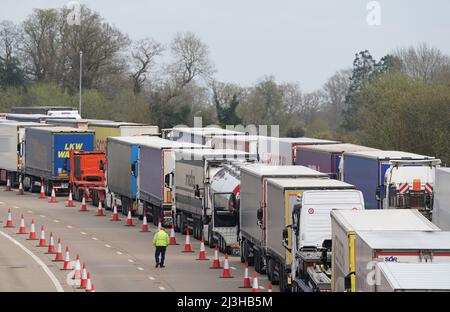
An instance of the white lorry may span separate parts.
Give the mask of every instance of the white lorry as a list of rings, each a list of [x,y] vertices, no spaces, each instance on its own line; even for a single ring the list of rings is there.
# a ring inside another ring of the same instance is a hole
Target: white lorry
[[[292,285],[295,290],[299,290],[302,286],[299,282],[293,285],[293,281],[302,280],[309,286],[308,268],[303,266],[303,261],[308,261],[311,265],[323,263],[320,256],[324,250],[329,251],[331,234],[329,213],[333,209],[363,209],[363,198],[360,191],[355,190],[354,186],[337,180],[314,178],[299,178],[295,179],[269,178],[267,182],[267,238],[266,253],[267,273],[269,280],[275,284],[279,283],[281,291],[290,291]],[[310,252],[314,255],[309,255],[305,253]]]
[[[273,166],[262,164],[245,165],[241,169],[241,190],[239,219],[241,247],[241,261],[255,266],[255,271],[259,273],[265,273],[267,264],[265,261],[266,257],[265,252],[266,248],[267,226],[266,210],[267,202],[267,178],[327,178],[327,175],[303,166]]]
[[[356,268],[355,243],[357,231],[441,231],[438,227],[425,218],[418,210],[409,209],[399,210],[366,210],[351,211],[353,210],[332,210],[331,215],[332,245],[332,261],[331,265],[332,271],[332,281],[331,288],[333,292],[356,291],[356,281],[355,274]]]
[[[443,230],[450,231],[450,168],[439,167],[436,168],[435,185],[435,192],[433,212],[433,222]]]
[[[365,292],[370,291],[374,291],[379,283],[379,276],[375,265],[380,262],[415,263],[450,263],[450,232],[438,231],[425,232],[423,231],[357,231],[355,241],[355,271],[356,283],[355,290]]]
[[[379,283],[370,291],[379,292],[446,292],[450,291],[450,264],[446,263],[403,263],[382,262],[377,263],[377,267],[379,278]]]

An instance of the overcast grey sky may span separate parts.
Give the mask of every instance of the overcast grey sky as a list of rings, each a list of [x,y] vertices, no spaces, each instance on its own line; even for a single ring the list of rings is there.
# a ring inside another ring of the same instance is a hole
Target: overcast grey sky
[[[381,26],[369,26],[366,20],[368,13],[366,6],[369,1],[361,0],[187,0],[78,0],[101,14],[108,21],[114,24],[133,39],[152,37],[161,42],[168,43],[176,32],[193,31],[209,46],[212,58],[218,70],[216,77],[220,80],[249,86],[265,75],[273,74],[279,82],[299,81],[304,91],[312,91],[319,88],[337,70],[350,67],[355,53],[367,48],[377,59],[396,48],[413,45],[424,41],[450,55],[450,0],[379,0],[381,8]],[[33,8],[62,7],[70,1],[50,0],[1,0],[0,11],[0,20],[8,19],[17,22],[23,21]]]

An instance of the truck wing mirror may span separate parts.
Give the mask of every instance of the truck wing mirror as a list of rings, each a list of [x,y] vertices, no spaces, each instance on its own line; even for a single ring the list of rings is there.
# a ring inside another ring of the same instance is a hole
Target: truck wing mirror
[[[376,191],[376,195],[375,193],[377,201],[380,201],[381,199],[381,186],[377,186]]]
[[[283,238],[282,243],[284,248],[290,252],[292,251],[292,249],[288,247],[288,228],[284,228],[286,229],[283,229],[282,234]]]
[[[134,176],[136,176],[136,162],[133,162],[131,165],[131,174]]]
[[[196,198],[200,198],[200,191],[199,186],[200,185],[196,184],[194,192],[194,194]]]
[[[346,291],[351,291],[352,287],[351,279],[351,275],[353,275],[356,273],[354,272],[350,272],[344,279],[344,286]]]
[[[103,172],[104,172],[105,168],[104,170],[104,164],[103,160],[100,160],[99,165],[99,170]]]
[[[263,219],[263,209],[261,208],[260,207],[257,211],[257,217],[258,223],[259,221],[262,225]]]

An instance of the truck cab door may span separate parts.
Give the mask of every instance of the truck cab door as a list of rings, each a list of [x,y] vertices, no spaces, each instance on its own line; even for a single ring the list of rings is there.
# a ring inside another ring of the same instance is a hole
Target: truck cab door
[[[133,199],[136,197],[138,184],[138,176],[139,178],[138,169],[138,162],[139,150],[139,146],[135,145],[132,145],[131,150],[131,160],[130,158],[131,166],[131,198]]]

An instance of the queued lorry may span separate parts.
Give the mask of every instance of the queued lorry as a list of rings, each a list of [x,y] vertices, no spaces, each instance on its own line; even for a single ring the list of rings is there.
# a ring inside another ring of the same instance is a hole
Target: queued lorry
[[[376,272],[378,272],[378,284],[366,291],[381,292],[446,292],[450,291],[450,264],[446,263],[407,263],[385,262],[378,262],[376,265]]]
[[[446,263],[450,265],[450,232],[440,231],[432,231],[428,232],[420,231],[357,231],[354,242],[355,254],[355,291],[360,292],[374,292],[379,281],[378,271],[376,273],[376,263],[381,262],[410,263]],[[447,278],[450,279],[450,274]]]
[[[190,152],[182,151],[177,152],[175,180],[175,208],[174,217],[175,229],[184,233],[188,227],[192,231],[194,238],[199,239],[204,238],[206,243],[212,248],[216,243],[220,251],[236,255],[239,251],[238,230],[240,199],[240,168],[244,165],[256,161],[256,155],[233,150],[206,149],[204,150],[195,150]]]
[[[176,127],[163,131],[163,138],[175,141],[188,143],[192,143],[204,145],[211,146],[212,139],[216,136],[231,136],[244,135],[244,133],[237,131],[225,129],[215,126],[209,126],[204,128],[198,127]]]
[[[139,156],[139,170],[140,176],[138,188],[138,199],[137,214],[141,219],[144,215],[156,225],[160,219],[163,226],[171,226],[173,223],[173,211],[175,206],[174,181],[175,170],[176,152],[180,151],[184,151],[188,152],[197,149],[203,149],[208,148],[202,145],[182,142],[176,142],[156,137],[149,137],[145,144],[140,145]]]
[[[130,207],[133,213],[142,217],[145,212],[154,222],[158,222],[158,217],[164,215],[163,211],[171,211],[173,194],[173,175],[175,159],[174,158],[173,149],[182,148],[204,148],[204,146],[187,143],[169,141],[155,136],[142,135],[142,136],[107,137],[106,156],[107,167],[106,172],[106,178],[107,190],[105,207],[112,210],[114,203],[125,215]],[[170,221],[171,217],[166,216],[166,221]],[[155,218],[152,217],[155,212]]]
[[[69,178],[70,186],[74,200],[82,201],[84,195],[87,200],[92,200],[92,204],[96,206],[101,202],[104,206],[105,192],[106,194],[105,181],[106,157],[105,151],[96,150],[92,151],[70,150],[70,171]]]
[[[50,195],[53,188],[56,193],[69,194],[70,160],[70,151],[75,150],[92,151],[94,148],[94,132],[89,130],[85,130],[66,127],[31,127],[25,129],[25,178],[29,180],[29,184],[32,192],[38,192],[43,182],[46,194]]]
[[[5,120],[0,123],[0,182],[6,184],[9,178],[12,187],[18,187],[20,182],[20,178],[23,174],[24,164],[24,151],[25,129],[28,127],[44,127],[47,125],[38,123],[13,121]],[[26,181],[21,181],[25,183]]]
[[[418,210],[412,209],[397,209],[395,210],[334,210],[331,213],[332,256],[331,269],[332,273],[331,280],[331,290],[334,292],[352,292],[356,291],[356,250],[355,243],[357,232],[362,231],[407,231],[411,233],[419,231],[429,232],[432,231],[440,231],[440,229],[421,214]]]
[[[239,225],[240,229],[241,261],[255,266],[255,271],[259,273],[265,273],[266,263],[265,264],[266,255],[265,255],[267,239],[267,213],[266,209],[267,203],[267,178],[327,178],[326,174],[301,166],[285,165],[287,166],[272,166],[264,164],[253,164],[241,167],[240,177],[241,176]]]
[[[307,145],[298,146],[296,149],[296,153],[295,164],[305,166],[324,173],[328,174],[330,178],[341,180],[340,163],[343,152],[372,151],[378,151],[380,150],[364,146],[346,143],[342,143],[340,144]]]
[[[436,167],[435,184],[435,194],[434,198],[433,219],[433,223],[440,227],[441,229],[446,231],[450,231],[450,168],[442,167]]]
[[[433,208],[435,167],[440,164],[440,160],[432,157],[398,151],[360,151],[358,152],[345,152],[340,163],[341,169],[343,173],[342,180],[354,185],[363,192],[364,196],[366,209],[418,209],[431,221]]]
[[[338,180],[315,178],[299,178],[295,179],[269,178],[267,182],[267,239],[266,252],[267,274],[270,281],[275,284],[280,284],[280,291],[326,291],[330,289],[331,236],[330,213],[333,209],[345,210],[364,209],[363,195],[352,185]]]

